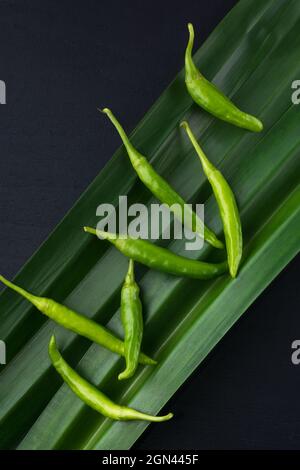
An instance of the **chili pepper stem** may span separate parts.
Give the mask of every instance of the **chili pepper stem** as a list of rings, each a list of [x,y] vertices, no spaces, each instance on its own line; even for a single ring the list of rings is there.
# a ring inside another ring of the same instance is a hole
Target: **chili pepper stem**
[[[108,116],[108,117],[115,127],[118,132],[127,151],[131,161],[132,161],[133,165],[136,164],[139,159],[136,155],[136,154],[135,150],[122,126],[118,120],[117,120],[112,112],[109,108],[103,108],[103,109],[99,111],[101,112]]]
[[[106,240],[112,241],[116,238],[115,234],[105,231],[104,231],[87,226],[84,226],[83,228],[85,232],[95,235],[99,238],[104,239],[108,239]]]
[[[134,262],[131,258],[129,261],[129,266],[125,280],[125,283],[133,283],[135,279],[134,272]]]
[[[53,334],[50,339],[49,345],[48,347],[49,355],[51,358],[52,362],[55,367],[57,367],[61,361],[62,357],[57,348],[55,336]]]
[[[7,279],[4,276],[0,275],[0,281],[8,287],[18,293],[23,297],[25,298],[35,306],[39,309],[43,304],[45,304],[46,299],[34,295],[30,293],[24,289],[18,286],[11,282]]]
[[[194,29],[192,23],[188,23],[189,39],[185,55],[185,66],[188,71],[191,75],[201,75],[195,65],[192,59],[192,53],[194,42]]]
[[[204,171],[206,175],[211,172],[216,170],[212,164],[211,164],[205,154],[195,138],[195,137],[190,128],[188,123],[186,121],[182,121],[180,124],[181,127],[184,128],[188,135],[198,155],[203,167]]]
[[[95,235],[100,239],[108,240],[109,241],[113,244],[116,244],[117,240],[119,245],[122,242],[122,238],[118,238],[117,234],[105,231],[99,230],[101,229],[96,229],[91,227],[85,226],[83,228],[86,233],[91,233],[89,234]]]

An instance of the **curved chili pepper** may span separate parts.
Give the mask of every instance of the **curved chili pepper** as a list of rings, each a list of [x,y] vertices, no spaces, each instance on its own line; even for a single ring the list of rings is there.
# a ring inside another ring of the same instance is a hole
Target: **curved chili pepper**
[[[141,155],[133,146],[129,140],[123,128],[109,109],[106,108],[101,111],[108,116],[118,132],[126,149],[132,165],[143,184],[147,187],[158,200],[167,205],[177,218],[182,222],[183,218],[184,210],[189,212],[190,217],[187,217],[185,223],[190,230],[196,232],[203,238],[204,233],[204,239],[213,246],[220,249],[225,248],[223,244],[210,229],[205,226],[202,221],[197,215],[186,203],[183,199],[154,169],[144,156]]]
[[[135,281],[134,274],[134,262],[131,258],[129,262],[129,267],[121,293],[121,317],[125,335],[124,340],[124,345],[126,364],[125,370],[118,376],[119,380],[130,378],[134,375],[137,367],[143,333],[143,328],[142,305],[139,296],[139,287]]]
[[[251,131],[258,132],[263,131],[263,125],[261,121],[255,117],[242,111],[234,105],[230,99],[226,96],[213,84],[206,79],[199,71],[195,65],[192,58],[192,52],[194,40],[194,31],[193,26],[190,22],[188,25],[189,35],[189,39],[185,55],[185,80],[188,91],[191,96],[196,103],[210,113],[220,119],[226,121],[239,127],[247,129]]]
[[[232,277],[236,277],[238,268],[242,255],[242,251],[243,247],[241,223],[239,213],[234,195],[229,185],[221,173],[213,165],[207,158],[194,136],[187,122],[183,121],[181,125],[187,133],[200,159],[204,172],[208,179],[211,185],[218,204],[223,224],[228,258],[229,270]]]
[[[90,227],[84,227],[84,231],[107,240],[111,243],[122,253],[126,256],[151,268],[175,275],[201,279],[210,279],[219,276],[228,270],[228,265],[226,261],[221,263],[215,264],[200,261],[186,258],[176,254],[167,249],[154,245],[146,240],[140,239],[127,238],[119,237],[115,234],[98,230]]]
[[[26,299],[31,303],[42,313],[64,327],[80,335],[85,337],[109,350],[122,356],[125,356],[124,343],[105,328],[92,320],[64,306],[49,298],[36,296],[9,281],[0,274],[0,281]],[[142,353],[139,355],[139,362],[142,364],[153,365],[157,362]]]
[[[172,418],[174,414],[170,413],[164,416],[152,416],[127,407],[118,405],[113,402],[106,396],[83,378],[65,361],[57,348],[55,338],[56,337],[52,336],[49,343],[49,356],[54,367],[65,382],[71,389],[83,402],[103,415],[114,420],[143,420],[155,422],[160,422],[168,420]]]

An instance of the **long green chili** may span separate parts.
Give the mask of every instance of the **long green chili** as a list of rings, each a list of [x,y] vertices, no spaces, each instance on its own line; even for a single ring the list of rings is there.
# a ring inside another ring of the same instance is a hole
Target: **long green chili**
[[[185,80],[188,91],[191,96],[196,103],[210,113],[220,119],[226,121],[239,127],[247,129],[251,131],[258,132],[262,131],[263,125],[261,121],[255,117],[242,111],[234,105],[230,99],[226,96],[213,84],[204,77],[197,68],[192,59],[192,52],[194,40],[194,31],[193,26],[190,22],[188,25],[189,35],[189,39],[185,55]]]
[[[111,243],[122,253],[126,256],[151,268],[175,275],[201,279],[210,279],[219,276],[228,270],[228,265],[226,261],[221,263],[215,264],[200,261],[186,258],[176,254],[167,249],[155,245],[143,239],[136,239],[119,237],[115,234],[98,230],[90,227],[84,227],[84,231],[107,240]]]
[[[239,213],[234,195],[230,187],[221,172],[216,169],[206,156],[194,136],[187,122],[183,121],[181,125],[187,133],[200,159],[204,172],[208,179],[211,185],[218,204],[223,224],[228,258],[229,270],[232,277],[236,277],[238,268],[242,255],[242,251],[243,247],[241,223]]]
[[[117,405],[95,387],[83,378],[65,361],[57,348],[55,338],[56,337],[52,336],[49,343],[49,355],[53,365],[65,382],[71,389],[83,402],[103,415],[114,420],[143,420],[155,422],[160,422],[168,420],[172,418],[174,414],[170,413],[164,416],[152,416],[124,406]]]
[[[219,248],[224,248],[223,244],[210,229],[204,226],[203,222],[194,211],[190,208],[179,194],[171,187],[167,181],[158,174],[144,156],[137,151],[129,140],[123,128],[111,111],[107,107],[101,111],[108,116],[118,132],[126,149],[132,165],[143,184],[147,187],[158,200],[167,205],[177,219],[183,222],[184,214],[188,212],[188,217],[185,217],[184,223],[187,228],[196,233],[203,238],[214,247]]]
[[[125,335],[124,338],[124,344],[126,364],[125,370],[118,376],[119,380],[126,379],[133,376],[137,368],[143,333],[143,326],[142,307],[139,295],[139,287],[135,281],[134,274],[134,263],[132,259],[129,262],[129,267],[121,293],[121,317]]]
[[[0,274],[0,281],[26,299],[31,303],[42,313],[64,327],[80,335],[85,337],[109,350],[122,356],[125,356],[124,343],[116,337],[107,329],[90,319],[49,298],[36,296],[9,281]],[[142,364],[153,365],[157,362],[142,353],[139,355],[139,362]]]

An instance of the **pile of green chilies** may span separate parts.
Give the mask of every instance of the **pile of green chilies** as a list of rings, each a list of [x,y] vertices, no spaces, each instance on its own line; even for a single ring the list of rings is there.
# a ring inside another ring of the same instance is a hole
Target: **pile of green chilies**
[[[129,258],[129,266],[121,292],[121,318],[124,330],[124,342],[104,327],[90,319],[58,303],[52,299],[37,296],[14,284],[0,275],[0,281],[32,303],[38,310],[62,326],[97,343],[113,352],[125,357],[125,369],[118,376],[119,380],[128,379],[134,375],[139,363],[145,365],[155,365],[156,361],[141,352],[143,329],[142,304],[139,295],[139,287],[135,280],[134,271],[134,260],[149,267],[174,275],[200,279],[208,279],[216,277],[228,271],[234,279],[237,275],[243,249],[241,224],[237,204],[232,190],[222,174],[209,160],[201,148],[187,122],[183,121],[180,125],[186,132],[199,158],[204,172],[211,186],[218,205],[223,225],[227,255],[227,261],[216,264],[189,259],[140,239],[126,238],[89,227],[84,227],[85,231],[111,243],[123,254]],[[193,62],[192,55],[194,32],[192,24],[188,24],[189,39],[185,55],[185,81],[187,89],[194,102],[211,114],[220,119],[250,131],[259,132],[263,129],[263,125],[259,119],[240,110],[219,90],[202,75]],[[82,377],[65,362],[56,345],[55,337],[52,336],[49,343],[49,355],[53,365],[64,380],[79,398],[103,415],[116,420],[144,420],[158,422],[170,419],[174,415],[170,413],[164,416],[152,416],[124,406],[117,405]],[[176,218],[182,217],[182,211],[188,207],[185,201],[154,169],[144,156],[134,148],[120,123],[109,109],[105,108],[101,111],[108,116],[118,132],[126,149],[132,165],[139,178],[157,199],[168,206]],[[190,215],[184,223],[192,231],[216,248],[223,249],[224,245],[209,228],[205,226],[196,213],[190,209]]]

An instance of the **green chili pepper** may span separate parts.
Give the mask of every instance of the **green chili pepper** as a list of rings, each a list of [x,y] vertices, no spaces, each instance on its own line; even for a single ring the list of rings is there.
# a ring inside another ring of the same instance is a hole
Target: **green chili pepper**
[[[65,361],[57,348],[55,338],[56,337],[52,336],[49,343],[49,356],[54,367],[66,383],[71,389],[83,402],[103,415],[114,420],[143,420],[157,422],[167,421],[173,417],[173,413],[163,416],[152,416],[124,406],[117,405],[91,384],[84,379],[73,369]]]
[[[214,85],[207,80],[199,71],[195,65],[192,58],[192,52],[194,40],[194,31],[193,26],[190,22],[188,25],[189,35],[189,39],[185,55],[185,80],[188,91],[191,96],[196,103],[210,113],[220,119],[226,121],[239,127],[247,129],[251,131],[258,132],[262,131],[263,125],[261,121],[255,117],[242,111],[234,105],[230,99],[226,96]]]
[[[1,274],[0,276],[0,280],[7,286],[25,298],[37,308],[41,312],[62,326],[74,332],[91,340],[115,353],[125,356],[124,343],[116,337],[105,328],[92,320],[64,306],[49,298],[35,296],[22,288],[5,279]],[[152,365],[156,364],[156,361],[141,353],[138,361],[142,364]]]
[[[177,219],[183,221],[184,210],[188,213],[188,217],[185,218],[184,222],[187,228],[196,233],[203,238],[213,246],[220,249],[225,248],[223,244],[210,229],[206,227],[198,216],[186,203],[183,199],[154,169],[144,156],[141,155],[133,146],[129,140],[123,128],[109,109],[106,108],[101,111],[106,114],[114,125],[120,136],[128,153],[132,166],[143,183],[152,193],[158,200],[167,205]]]
[[[125,370],[118,376],[119,380],[130,378],[134,375],[137,367],[143,333],[143,326],[142,307],[139,295],[139,287],[135,281],[134,274],[134,263],[132,259],[129,262],[129,267],[121,293],[121,316],[125,334],[124,343],[126,366]]]
[[[90,227],[84,227],[84,230],[89,233],[108,240],[111,243],[122,253],[126,256],[151,268],[175,275],[201,279],[210,279],[220,275],[228,270],[228,265],[226,261],[218,264],[214,264],[186,258],[176,254],[164,248],[154,245],[146,240],[119,237],[115,234],[98,230]]]
[[[236,277],[238,268],[242,255],[242,236],[241,223],[239,213],[234,195],[226,180],[220,172],[213,165],[207,158],[203,151],[196,140],[187,122],[182,122],[181,125],[187,133],[200,159],[204,171],[211,185],[219,207],[220,213],[222,219],[225,237],[228,257],[229,270],[232,277]]]

